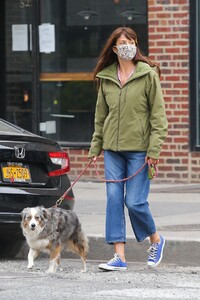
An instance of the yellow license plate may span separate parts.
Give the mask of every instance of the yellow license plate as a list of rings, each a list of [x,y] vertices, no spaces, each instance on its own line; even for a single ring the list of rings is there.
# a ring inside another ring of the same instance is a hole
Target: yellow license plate
[[[2,169],[3,181],[6,182],[26,182],[30,183],[31,181],[30,171],[28,166],[24,165],[23,166],[13,165],[10,166],[2,164]]]

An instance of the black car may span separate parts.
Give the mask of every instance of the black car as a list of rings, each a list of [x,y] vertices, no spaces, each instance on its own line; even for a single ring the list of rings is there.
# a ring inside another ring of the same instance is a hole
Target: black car
[[[71,185],[70,181],[66,172],[70,171],[70,164],[68,154],[63,151],[58,143],[52,140],[36,135],[10,123],[0,118],[0,257],[14,257],[18,252],[23,242],[22,232],[20,227],[21,217],[21,211],[26,207],[32,207],[42,205],[45,207],[50,207],[55,205],[57,201]],[[71,189],[59,207],[67,209],[73,209],[74,203],[74,195]]]

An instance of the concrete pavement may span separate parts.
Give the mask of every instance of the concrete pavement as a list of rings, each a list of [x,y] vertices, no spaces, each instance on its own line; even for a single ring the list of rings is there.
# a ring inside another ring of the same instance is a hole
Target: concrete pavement
[[[164,254],[163,263],[187,266],[199,266],[200,260],[200,184],[160,184],[153,181],[151,187],[149,198],[150,207],[158,230],[166,239],[166,244]],[[76,212],[82,224],[84,230],[89,238],[90,246],[90,250],[88,256],[88,260],[95,260],[106,261],[113,256],[113,247],[105,244],[104,233],[106,198],[105,183],[78,181],[73,188],[76,200],[74,211]],[[148,239],[141,243],[137,243],[132,231],[126,210],[127,230],[126,257],[128,262],[146,262],[147,258],[147,249],[150,247]],[[25,247],[18,257],[27,257],[27,250]],[[65,254],[62,257],[75,258],[76,256]]]
[[[166,246],[165,248],[163,262],[168,263],[184,265],[199,265],[200,261],[200,184],[157,184],[156,181],[151,184],[149,199],[150,208],[154,217],[157,229],[166,239]],[[106,198],[105,184],[96,182],[84,182],[78,181],[74,187],[74,192],[76,199],[75,211],[78,215],[81,221],[82,225],[90,240],[90,250],[88,258],[98,260],[106,260],[113,256],[113,250],[111,246],[105,244],[104,233]],[[145,241],[141,243],[137,243],[132,232],[128,216],[126,211],[127,229],[126,256],[128,261],[134,262],[144,262],[147,258],[147,250],[149,246],[149,241]]]

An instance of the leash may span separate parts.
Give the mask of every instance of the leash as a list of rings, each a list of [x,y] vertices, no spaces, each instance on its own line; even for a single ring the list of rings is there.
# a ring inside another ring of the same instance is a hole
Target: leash
[[[60,205],[61,205],[62,202],[66,196],[72,188],[80,178],[82,175],[87,169],[91,164],[92,162],[92,160],[91,160],[82,171],[71,185],[61,197],[57,200],[55,206],[53,207],[56,207]]]
[[[112,182],[110,183],[122,182],[126,181],[134,177],[144,168],[147,163],[148,162],[146,162],[134,173],[128,177],[121,179],[116,180],[112,179],[108,180],[110,179],[105,179],[101,177],[100,177],[99,173],[97,169],[97,165],[96,165],[95,161],[93,161],[95,169],[97,176],[98,179],[103,182]]]
[[[149,179],[153,179],[153,178],[157,177],[158,173],[158,169],[156,164],[150,164],[150,162],[149,161],[145,161],[143,165],[134,173],[128,177],[121,179],[115,180],[102,178],[98,172],[96,162],[93,160],[91,160],[82,171],[71,185],[65,192],[56,202],[56,204],[52,207],[58,207],[62,202],[65,198],[66,196],[72,188],[91,164],[92,162],[94,165],[96,174],[98,179],[102,182],[110,182],[114,183],[119,182],[123,182],[128,180],[134,177],[148,164],[148,175]]]

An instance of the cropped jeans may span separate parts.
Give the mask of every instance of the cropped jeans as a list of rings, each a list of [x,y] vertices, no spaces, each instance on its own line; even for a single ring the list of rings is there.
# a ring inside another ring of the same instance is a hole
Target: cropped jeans
[[[106,242],[109,244],[113,244],[119,242],[126,242],[126,224],[124,207],[127,207],[133,231],[138,242],[142,241],[156,232],[155,224],[151,213],[147,199],[149,194],[150,182],[148,178],[148,166],[146,165],[136,176],[124,182],[118,182],[114,183],[108,182],[106,184],[107,197],[106,218]],[[131,151],[117,152],[104,150],[104,155],[105,175],[106,179],[114,179],[114,180],[126,178],[133,174],[142,166],[145,161],[146,152],[137,152]]]

